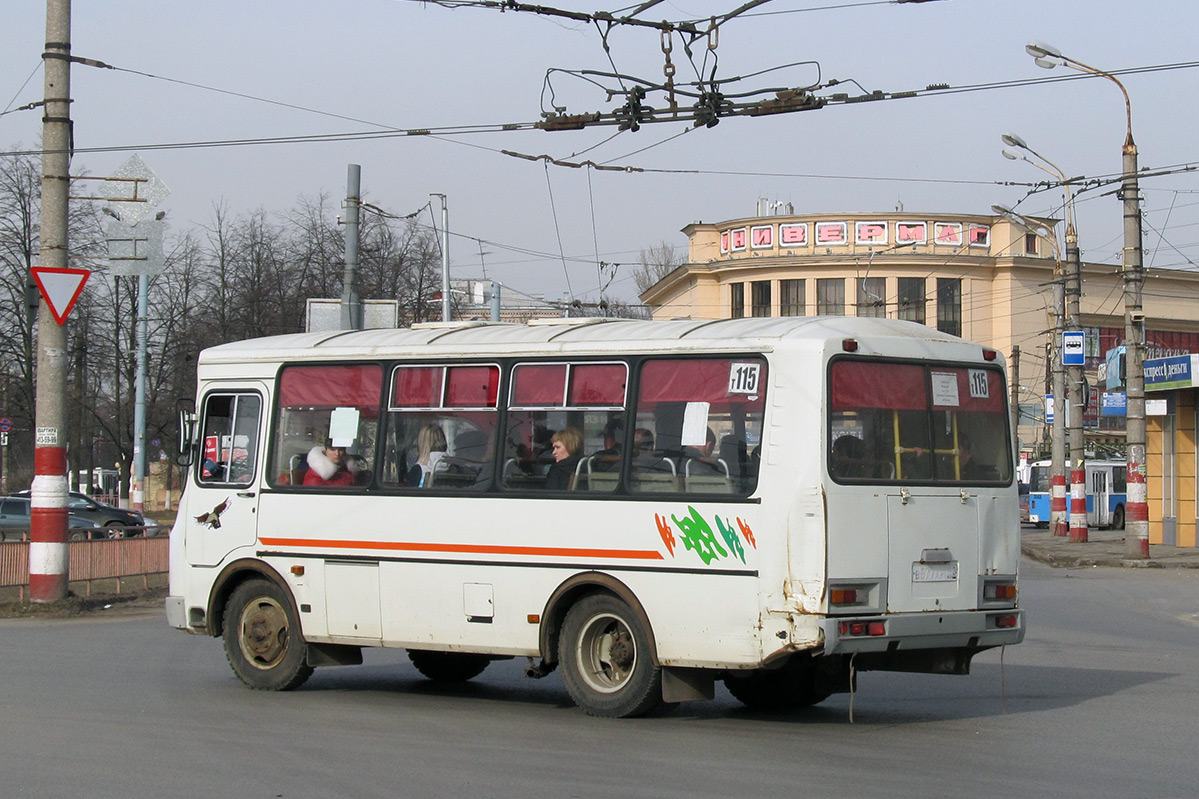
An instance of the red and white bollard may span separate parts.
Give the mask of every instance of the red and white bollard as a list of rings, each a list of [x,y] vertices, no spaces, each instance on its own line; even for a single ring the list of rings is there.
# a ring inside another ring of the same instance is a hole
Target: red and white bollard
[[[1125,524],[1126,536],[1132,535],[1138,540],[1141,558],[1149,558],[1147,485],[1145,471],[1142,464],[1129,462],[1127,472],[1127,488]]]
[[[1070,542],[1084,543],[1088,541],[1086,497],[1086,485],[1085,468],[1076,468],[1071,471],[1069,527]]]
[[[35,449],[35,475],[31,488],[31,511],[29,557],[30,599],[35,602],[50,602],[65,598],[68,590],[68,549],[67,470],[66,451],[64,447],[43,446]]]
[[[1054,536],[1064,537],[1068,535],[1067,512],[1067,495],[1065,475],[1053,475],[1051,479],[1050,516]]]

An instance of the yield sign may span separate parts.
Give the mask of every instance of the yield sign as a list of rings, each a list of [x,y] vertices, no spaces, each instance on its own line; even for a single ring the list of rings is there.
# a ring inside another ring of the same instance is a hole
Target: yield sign
[[[31,272],[55,320],[59,325],[63,325],[79,296],[90,274],[88,269],[69,268],[31,267]]]

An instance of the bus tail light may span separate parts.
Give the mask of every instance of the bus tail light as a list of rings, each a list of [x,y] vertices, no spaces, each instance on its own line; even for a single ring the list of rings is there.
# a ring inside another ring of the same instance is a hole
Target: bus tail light
[[[842,344],[843,351],[848,352],[856,352],[860,346],[855,339],[847,338],[848,339],[843,339]]]
[[[835,589],[830,592],[830,604],[835,605],[853,605],[858,604],[858,591],[855,589]]]
[[[984,360],[989,361],[993,361],[997,358],[997,353],[994,349],[983,348],[983,356]]]
[[[879,621],[845,621],[840,623],[839,627],[839,631],[842,636],[881,636],[886,634],[886,629],[885,622]]]
[[[1017,596],[1017,588],[1015,584],[987,583],[984,588],[984,599],[991,601],[1008,601],[1015,600]]]

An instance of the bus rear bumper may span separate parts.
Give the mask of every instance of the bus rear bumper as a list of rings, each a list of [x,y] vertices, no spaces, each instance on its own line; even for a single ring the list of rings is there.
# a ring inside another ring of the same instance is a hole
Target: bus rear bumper
[[[855,617],[834,617],[822,619],[820,623],[824,638],[823,655],[866,653],[909,652],[935,650],[960,650],[977,651],[1021,642],[1024,638],[1025,622],[1023,611],[1016,609],[1004,609]]]

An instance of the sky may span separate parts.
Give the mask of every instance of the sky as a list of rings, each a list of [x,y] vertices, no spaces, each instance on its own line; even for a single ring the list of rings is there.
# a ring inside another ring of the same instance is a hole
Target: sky
[[[633,275],[642,251],[666,242],[685,252],[684,225],[754,216],[758,198],[790,203],[798,214],[904,210],[913,213],[987,213],[997,203],[1034,215],[1063,216],[1060,188],[1028,195],[1027,185],[1050,177],[1028,163],[1003,159],[1001,133],[1014,133],[1072,177],[1118,174],[1127,122],[1119,87],[1105,79],[1051,80],[1077,75],[1066,68],[1040,69],[1023,48],[1031,39],[1049,43],[1071,58],[1107,71],[1138,70],[1120,77],[1131,97],[1133,129],[1143,171],[1199,164],[1199,69],[1194,35],[1199,8],[1192,0],[938,0],[920,3],[818,0],[773,0],[729,21],[692,46],[696,66],[724,81],[725,93],[843,81],[818,95],[917,92],[913,96],[762,117],[729,117],[710,129],[679,121],[644,124],[637,132],[596,125],[573,131],[503,130],[504,125],[528,128],[556,105],[569,114],[616,110],[625,100],[563,71],[614,72],[661,84],[666,58],[659,30],[615,25],[604,37],[588,22],[465,5],[454,8],[408,0],[207,0],[203,3],[109,0],[73,4],[72,53],[116,68],[73,66],[74,174],[111,175],[136,152],[167,185],[168,236],[208,224],[218,203],[237,213],[286,213],[302,198],[345,198],[347,164],[360,164],[364,201],[393,214],[441,214],[437,193],[448,198],[451,276],[489,279],[548,298],[636,300]],[[11,0],[0,40],[0,152],[37,149],[42,111],[18,109],[43,97],[44,3]],[[1199,171],[1144,177],[1146,267],[1194,269],[1199,261]],[[1108,187],[1081,192],[1076,201],[1080,248],[1086,261],[1120,263],[1122,205]],[[643,12],[642,20],[703,20],[738,8],[739,0],[675,0]],[[575,169],[514,157],[504,151],[646,171]],[[669,53],[677,81],[694,81],[696,70],[676,37]],[[333,135],[368,134],[346,140],[213,145],[219,142]],[[555,8],[584,12],[621,10],[598,0],[559,0]],[[431,135],[377,135],[427,129]]]

